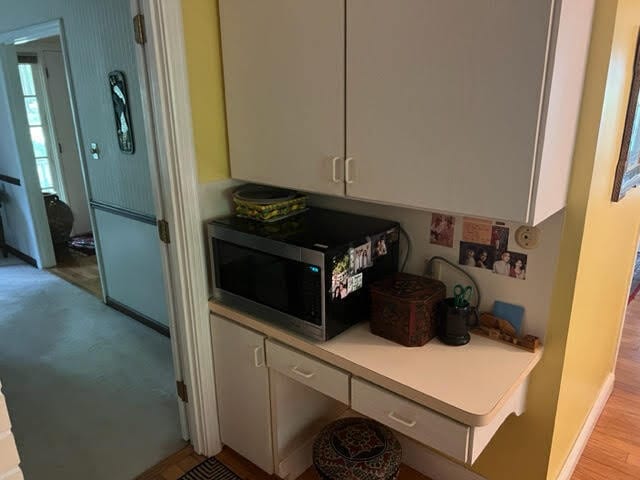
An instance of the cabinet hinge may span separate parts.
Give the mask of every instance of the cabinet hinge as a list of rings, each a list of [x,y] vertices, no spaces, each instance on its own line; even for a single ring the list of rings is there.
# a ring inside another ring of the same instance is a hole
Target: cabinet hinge
[[[177,392],[178,396],[183,402],[188,403],[188,396],[186,384],[183,381],[179,380],[181,381],[176,381]]]
[[[158,231],[160,240],[165,244],[169,244],[170,242],[169,224],[166,220],[162,219],[163,220],[157,220]]]
[[[144,45],[146,42],[146,36],[144,18],[143,14],[136,14],[133,18],[135,37],[135,41],[139,44]]]

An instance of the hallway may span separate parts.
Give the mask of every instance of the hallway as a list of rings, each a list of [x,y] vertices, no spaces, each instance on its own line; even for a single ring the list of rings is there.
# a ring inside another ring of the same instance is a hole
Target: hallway
[[[637,480],[640,476],[640,295],[628,305],[626,321],[623,332],[618,361],[616,368],[614,390],[597,424],[572,477],[572,480]]]
[[[93,295],[45,271],[39,270],[11,257],[0,261],[0,376],[25,477],[31,480],[91,479],[96,480],[129,480],[186,444],[181,438],[169,339],[105,305]]]

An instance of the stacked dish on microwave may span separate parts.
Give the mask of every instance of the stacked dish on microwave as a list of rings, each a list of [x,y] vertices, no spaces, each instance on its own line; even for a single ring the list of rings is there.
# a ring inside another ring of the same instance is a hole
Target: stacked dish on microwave
[[[298,214],[307,210],[306,204],[307,196],[293,191],[257,185],[245,185],[233,192],[233,199],[235,206],[236,215],[243,218],[247,218],[267,223],[275,222]]]

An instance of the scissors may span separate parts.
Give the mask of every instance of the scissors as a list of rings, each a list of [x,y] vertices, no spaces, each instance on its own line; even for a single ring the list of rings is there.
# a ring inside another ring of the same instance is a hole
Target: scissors
[[[453,290],[454,296],[454,305],[459,308],[463,308],[468,306],[471,295],[473,290],[471,286],[464,287],[460,284],[456,284]]]

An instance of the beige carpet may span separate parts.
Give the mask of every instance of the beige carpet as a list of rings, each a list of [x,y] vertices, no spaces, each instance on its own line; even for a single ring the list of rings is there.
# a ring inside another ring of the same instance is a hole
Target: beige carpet
[[[13,258],[0,259],[0,375],[26,480],[129,480],[185,445],[180,435],[169,339],[108,307],[95,297],[51,274],[31,267]]]

